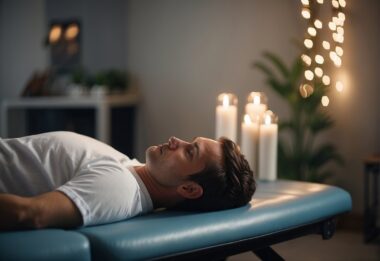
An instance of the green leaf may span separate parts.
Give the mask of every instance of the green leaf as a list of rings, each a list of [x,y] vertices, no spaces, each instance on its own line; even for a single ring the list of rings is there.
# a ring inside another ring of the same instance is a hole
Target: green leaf
[[[338,163],[343,164],[343,160],[340,155],[336,152],[336,148],[332,144],[328,143],[323,145],[322,145],[314,151],[311,155],[309,160],[309,164],[310,168],[318,168],[327,163],[330,161],[335,161]]]
[[[275,79],[276,77],[269,67],[263,63],[261,62],[255,62],[254,64],[254,68],[255,67],[260,70],[269,78],[273,78]]]
[[[281,59],[280,57],[270,52],[264,52],[264,57],[268,59],[282,75],[284,78],[288,78],[289,74],[289,72],[285,64]]]
[[[333,126],[334,123],[331,117],[324,113],[315,113],[317,114],[310,115],[310,116],[308,120],[308,124],[312,133],[315,134],[322,131],[327,129]]]

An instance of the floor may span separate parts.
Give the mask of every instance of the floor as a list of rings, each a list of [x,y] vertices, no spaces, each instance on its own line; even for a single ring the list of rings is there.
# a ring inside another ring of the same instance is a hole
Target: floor
[[[376,261],[380,261],[380,240],[378,240],[369,244],[363,244],[362,235],[360,232],[350,231],[340,231],[338,230],[330,240],[322,240],[321,236],[317,235],[313,235],[300,238],[273,246],[273,247],[285,260],[298,261],[314,261],[318,260],[329,261],[329,260],[336,261]],[[253,253],[247,252],[241,254],[232,256],[227,259],[229,261],[249,261],[259,260]]]

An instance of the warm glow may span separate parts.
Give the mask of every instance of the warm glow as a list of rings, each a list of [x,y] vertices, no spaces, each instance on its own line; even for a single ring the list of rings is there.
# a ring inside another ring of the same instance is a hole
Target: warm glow
[[[315,28],[313,27],[309,27],[308,30],[309,35],[314,36],[316,36],[317,32]]]
[[[317,0],[317,3],[322,4],[323,4],[324,1],[322,0]]]
[[[244,119],[245,124],[249,124],[247,125],[252,124],[252,121],[249,115],[247,114],[245,114]]]
[[[305,98],[309,97],[314,91],[313,87],[309,84],[301,84],[299,90],[302,97]]]
[[[321,76],[322,78],[323,72],[323,71],[320,67],[316,67],[314,71],[316,76],[320,78]]]
[[[325,74],[322,78],[322,80],[323,84],[327,86],[328,85],[330,84],[330,77],[326,75]]]
[[[341,81],[337,81],[336,84],[336,88],[338,92],[342,92],[344,88],[343,83]]]
[[[301,57],[305,64],[309,66],[311,65],[312,61],[312,60],[308,55],[304,54],[301,56]]]
[[[337,33],[341,35],[344,35],[344,31],[343,27],[339,26],[338,28],[337,26]]]
[[[316,63],[321,64],[325,63],[324,62],[324,60],[323,56],[322,56],[318,54],[315,56],[315,59]]]
[[[310,70],[306,70],[304,74],[306,79],[310,81],[313,80],[314,76],[313,72]]]
[[[332,6],[335,8],[339,8],[339,2],[336,0],[332,0]]]
[[[310,10],[306,8],[303,8],[301,13],[302,15],[305,19],[309,19],[310,17]]]
[[[305,5],[309,5],[309,0],[301,0],[302,4]]]
[[[337,67],[340,67],[342,63],[342,61],[340,57],[338,55],[334,61],[334,65]]]
[[[343,54],[343,48],[339,46],[336,46],[335,51],[337,55],[342,56]]]
[[[54,43],[58,41],[61,36],[62,32],[62,28],[60,26],[56,25],[52,27],[49,34],[49,41],[50,43]]]
[[[329,104],[329,98],[327,96],[323,96],[321,100],[322,105],[325,107],[327,107]]]
[[[322,27],[322,22],[318,19],[317,18],[314,22],[314,26],[319,29],[323,28]]]
[[[270,125],[271,123],[271,116],[270,115],[266,115],[264,121],[265,125]]]
[[[334,62],[338,56],[337,55],[334,51],[330,51],[329,55],[330,59]]]
[[[336,24],[333,22],[329,22],[328,27],[329,25],[330,30],[335,31],[336,29]]]
[[[305,47],[309,49],[313,47],[313,41],[309,39],[305,39],[304,42]]]
[[[253,98],[253,104],[258,105],[260,104],[260,96],[255,95]]]
[[[78,25],[74,24],[70,24],[72,25],[69,25],[65,32],[65,37],[67,40],[71,40],[75,38],[75,36],[76,38],[79,32],[79,28]]]
[[[343,12],[339,12],[338,14],[338,18],[342,21],[344,22],[345,20],[345,14]]]
[[[323,43],[322,44],[324,49],[329,50],[330,48],[330,43],[327,41],[323,41]]]
[[[226,93],[223,97],[223,107],[228,107],[229,105],[229,98],[227,94]]]
[[[344,8],[346,5],[346,1],[344,0],[339,0],[339,5]]]

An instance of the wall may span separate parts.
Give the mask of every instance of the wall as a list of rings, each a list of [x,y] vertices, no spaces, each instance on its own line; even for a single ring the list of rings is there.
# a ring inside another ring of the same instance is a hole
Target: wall
[[[46,51],[43,46],[43,38],[45,35],[44,4],[44,0],[26,1],[1,0],[0,3],[0,76],[0,99],[8,97],[15,97],[19,95],[28,79],[35,70],[41,70],[45,68],[47,64],[47,56]]]
[[[295,57],[296,49],[290,42],[292,38],[299,36],[301,25],[296,15],[298,6],[294,1],[252,1],[248,0],[230,1],[178,1],[172,0],[158,1],[130,1],[128,9],[128,70],[135,74],[140,81],[140,89],[144,98],[140,112],[140,126],[139,155],[143,160],[143,150],[150,144],[165,142],[172,135],[187,139],[197,136],[214,137],[214,113],[217,93],[228,91],[236,93],[239,99],[239,121],[241,120],[243,104],[249,92],[254,90],[265,91],[269,97],[270,106],[276,112],[286,111],[281,101],[263,83],[263,76],[251,68],[252,62],[260,58],[262,51],[269,50],[281,54],[289,61]]]

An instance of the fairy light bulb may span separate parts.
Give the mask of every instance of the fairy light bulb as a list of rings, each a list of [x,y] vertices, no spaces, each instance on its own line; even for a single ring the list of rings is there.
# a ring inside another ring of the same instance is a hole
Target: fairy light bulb
[[[313,80],[314,76],[313,72],[310,70],[306,70],[304,74],[305,75],[305,79],[309,80],[309,81]]]
[[[340,92],[342,92],[344,88],[344,86],[342,82],[341,81],[337,81],[335,86],[337,91]]]
[[[322,78],[322,81],[324,85],[328,86],[330,83],[330,77],[328,75],[324,75]]]
[[[321,64],[325,63],[324,62],[324,59],[322,55],[317,54],[315,57],[315,59],[316,63]]]
[[[343,27],[339,26],[339,28],[338,26],[336,30],[337,32],[337,33],[343,36],[344,35],[344,31]]]
[[[301,2],[303,5],[308,6],[309,4],[309,0],[301,0]]]
[[[317,3],[322,4],[323,4],[324,1],[322,0],[317,0]]]
[[[314,22],[314,26],[318,29],[322,29],[322,22],[318,19],[317,18]]]
[[[346,8],[346,1],[344,0],[339,0],[339,2],[338,2],[340,6],[344,8],[345,6]]]
[[[323,41],[322,44],[323,48],[327,50],[331,49],[330,48],[330,43],[327,41]]]
[[[334,65],[339,68],[341,66],[342,62],[341,58],[338,56],[337,55],[334,61]]]
[[[309,49],[311,49],[313,46],[313,41],[310,39],[305,39],[304,42],[305,47]]]
[[[328,25],[331,31],[335,31],[336,29],[336,24],[333,22],[329,22]]]
[[[330,59],[334,62],[337,56],[337,55],[334,51],[330,51],[329,55]]]
[[[338,18],[342,21],[344,22],[345,20],[345,14],[343,12],[339,12],[338,14]]]
[[[316,67],[314,70],[315,75],[320,78],[321,78],[323,74],[323,70],[319,67]]]
[[[304,54],[303,55],[302,53],[301,58],[304,62],[306,65],[310,66],[312,62],[312,60],[308,55]]]
[[[336,0],[332,0],[332,6],[335,8],[339,8],[339,2]]]
[[[308,30],[309,35],[314,37],[315,35],[316,37],[317,32],[315,28],[313,27],[309,27]]]
[[[302,16],[306,19],[310,19],[311,14],[310,16],[310,10],[307,8],[303,8],[301,12]]]
[[[335,49],[336,54],[340,56],[342,56],[344,52],[342,47],[338,46],[336,46]]]
[[[329,104],[329,98],[327,96],[323,96],[321,99],[321,102],[324,107],[327,107]]]

